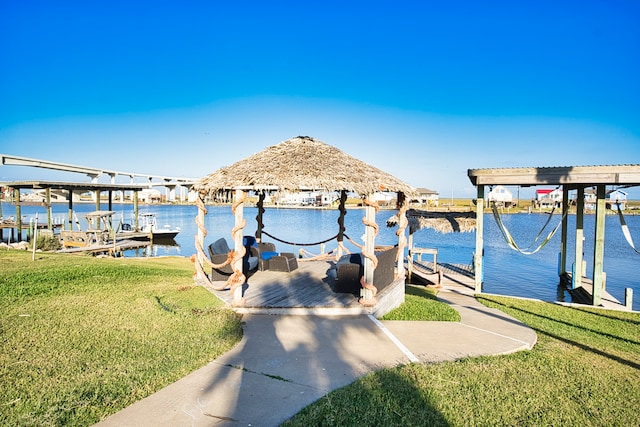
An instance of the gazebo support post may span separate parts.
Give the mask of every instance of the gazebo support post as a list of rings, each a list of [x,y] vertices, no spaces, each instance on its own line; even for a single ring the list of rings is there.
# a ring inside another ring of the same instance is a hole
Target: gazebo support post
[[[244,202],[245,196],[244,191],[240,189],[236,189],[234,195],[234,207],[235,225],[232,234],[233,232],[234,249],[237,254],[241,253],[244,254],[245,249],[243,243],[243,230],[246,224],[244,220],[243,213]],[[243,305],[242,298],[243,287],[244,283],[241,283],[237,286],[233,287],[233,305],[238,306]],[[232,262],[232,267],[234,272],[238,271],[242,272],[243,268],[243,256],[236,256]]]
[[[375,236],[376,210],[374,206],[368,201],[372,200],[373,194],[370,194],[367,198],[365,205],[365,216],[363,221],[366,225],[365,230],[365,237],[363,249],[363,254],[367,254],[375,256]],[[373,286],[374,274],[374,265],[373,260],[366,256],[364,256],[364,275],[363,277],[364,283]],[[363,305],[370,306],[375,305],[376,301],[375,296],[375,291],[366,286],[361,289],[361,302]]]
[[[475,292],[480,293],[482,292],[483,282],[483,231],[484,207],[484,197],[485,185],[477,185],[477,192],[476,215],[476,243],[474,256],[474,260]]]
[[[605,224],[605,185],[600,183],[597,187],[596,218],[595,223],[595,233],[593,267],[593,282],[592,305],[597,306],[601,305],[601,299],[604,282],[603,262],[604,252]]]
[[[200,203],[198,203],[198,210],[197,214],[196,223],[203,226],[199,226],[198,227],[196,238],[200,247],[204,247],[204,243],[206,234],[206,230],[204,228],[206,209],[204,204],[205,194],[204,192],[198,192],[198,198]],[[204,266],[204,254],[197,250],[197,257],[196,261],[200,266]],[[206,278],[201,276],[205,274],[203,268],[196,268],[196,278],[199,280],[205,280]],[[136,230],[138,229],[137,222],[137,214],[136,217]],[[134,196],[134,200],[137,201],[137,197]],[[136,207],[137,209],[137,202]]]
[[[339,227],[337,239],[337,260],[343,255],[343,244],[345,227],[344,224],[344,220],[347,213],[346,209],[347,191],[345,190],[341,190],[339,205],[339,217],[337,221]]]
[[[261,242],[262,230],[264,226],[263,222],[264,206],[265,192],[263,191],[259,193],[257,205],[257,210],[258,212],[256,217],[257,227],[255,234],[256,240],[259,244]]]
[[[402,191],[397,193],[398,209],[399,209],[398,216],[398,229],[396,233],[398,238],[397,258],[396,259],[397,262],[396,277],[405,277],[404,258],[405,248],[407,245],[407,240],[405,231],[408,224],[408,220],[406,216],[407,207],[407,203],[405,195]],[[434,268],[438,269],[435,265]]]

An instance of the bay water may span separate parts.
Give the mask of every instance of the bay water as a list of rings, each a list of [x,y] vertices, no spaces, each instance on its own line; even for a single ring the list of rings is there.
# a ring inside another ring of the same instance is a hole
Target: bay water
[[[492,215],[486,214],[484,220],[484,291],[503,295],[533,298],[552,301],[562,298],[569,301],[568,295],[558,295],[558,256],[560,249],[560,229],[545,247],[533,255],[524,255],[508,247]],[[282,240],[296,245],[278,242],[265,235],[264,240],[276,243],[278,251],[298,253],[301,248],[313,254],[321,253],[321,245],[299,246],[298,244],[316,243],[334,237],[338,231],[338,209],[325,209],[267,208],[263,217],[264,231]],[[606,215],[604,270],[607,275],[607,291],[619,301],[624,302],[625,288],[633,288],[633,310],[640,310],[640,255],[625,241],[617,215]],[[181,230],[174,242],[152,245],[149,249],[127,251],[124,256],[154,256],[175,255],[188,257],[196,253],[195,246],[197,207],[193,205],[140,205],[139,213],[155,213],[159,226],[179,227]],[[421,229],[413,234],[414,246],[438,248],[438,262],[470,265],[475,249],[475,232],[442,234],[430,229]],[[503,222],[521,249],[530,245],[546,222],[549,214],[543,213],[502,215]],[[207,232],[205,246],[224,236],[231,244],[231,230],[235,224],[230,206],[208,206],[205,221]],[[365,227],[362,221],[364,209],[349,209],[345,219],[346,235],[361,245]],[[386,220],[397,212],[392,210],[380,210],[377,214],[379,233],[376,239],[377,245],[393,245],[397,243],[396,227],[386,227]],[[584,256],[587,267],[586,276],[592,277],[594,223],[595,215],[584,215]],[[114,203],[114,226],[121,222],[132,223],[133,205]],[[48,221],[45,207],[23,206],[22,211],[23,219],[27,222],[38,214],[40,224]],[[254,235],[257,225],[255,207],[244,207],[244,215],[247,223],[243,235]],[[95,210],[95,203],[74,203],[74,210],[83,229],[87,226],[82,214]],[[52,208],[54,224],[67,221],[67,203],[53,203]],[[626,215],[625,219],[633,237],[640,244],[640,216]],[[568,215],[569,266],[573,259],[575,215]],[[2,203],[2,217],[15,216],[15,206],[9,203]],[[561,219],[561,215],[555,213],[544,233],[544,237]],[[335,239],[324,244],[324,252],[337,248]],[[345,246],[356,253],[358,248],[345,239]],[[8,240],[9,230],[4,230],[4,241]]]

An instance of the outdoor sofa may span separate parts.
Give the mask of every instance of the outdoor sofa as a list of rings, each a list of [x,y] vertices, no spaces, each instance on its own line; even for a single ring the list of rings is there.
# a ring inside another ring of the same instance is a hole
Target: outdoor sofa
[[[333,290],[338,293],[350,293],[356,295],[360,294],[361,285],[360,281],[364,273],[364,258],[361,252],[343,255],[327,273],[328,277],[333,281],[332,286]],[[395,275],[395,271],[397,248],[394,247],[390,249],[378,251],[374,252],[378,260],[378,264],[374,272],[373,285],[377,288],[379,292],[394,281]]]

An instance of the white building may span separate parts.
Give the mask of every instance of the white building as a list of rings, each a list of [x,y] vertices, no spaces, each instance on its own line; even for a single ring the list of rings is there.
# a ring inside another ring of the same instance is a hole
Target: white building
[[[416,188],[418,196],[411,200],[412,203],[416,203],[422,206],[438,206],[439,200],[439,193],[433,190],[426,188]]]
[[[614,210],[618,210],[619,205],[620,210],[624,210],[627,201],[627,197],[628,193],[624,191],[620,190],[611,190],[606,193],[606,204],[607,208]]]
[[[487,204],[494,202],[498,205],[509,207],[513,204],[513,196],[512,192],[502,185],[497,185],[492,188],[486,197]]]

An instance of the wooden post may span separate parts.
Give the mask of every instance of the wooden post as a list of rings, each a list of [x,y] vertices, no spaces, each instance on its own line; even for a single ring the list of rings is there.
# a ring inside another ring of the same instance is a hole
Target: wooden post
[[[96,211],[102,210],[101,209],[101,192],[98,190],[97,189],[94,193],[95,197],[95,205]]]
[[[483,282],[483,236],[484,202],[484,185],[478,185],[477,190],[476,217],[476,244],[474,258],[475,292],[480,293],[482,292]]]
[[[397,194],[398,206],[398,228],[398,247],[397,268],[396,277],[400,277],[404,278],[405,276],[404,260],[405,248],[407,246],[406,229],[408,222],[406,215],[406,198],[404,193],[400,192]],[[404,230],[399,228],[404,225]]]
[[[139,218],[138,220],[139,214],[139,203],[138,192],[134,191],[133,195],[134,213],[134,229],[136,232],[139,231]]]
[[[69,188],[68,193],[68,230],[73,230],[73,190]]]
[[[412,252],[413,244],[413,234],[410,229],[409,233],[408,244],[408,282],[411,283],[412,274],[413,268],[413,256]]]
[[[343,255],[343,244],[345,227],[344,224],[345,215],[347,214],[346,208],[347,192],[346,190],[341,190],[339,205],[339,216],[337,221],[338,223],[338,228],[337,245],[338,243],[337,252],[337,260]]]
[[[234,197],[236,204],[239,200],[241,202],[236,205],[235,212],[235,227],[233,227],[238,229],[234,236],[234,248],[236,252],[243,250],[243,245],[243,210],[244,202],[242,202],[244,195],[243,191],[236,188]],[[241,305],[242,300],[243,284],[241,284],[235,288],[233,299],[234,304]],[[243,271],[243,259],[240,258],[235,260],[232,267],[234,271]]]
[[[632,311],[633,299],[633,289],[631,288],[625,288],[625,306],[628,310]]]
[[[16,206],[16,215],[17,237],[18,242],[22,241],[22,219],[20,199],[20,189],[14,189],[14,202]]]
[[[202,230],[198,225],[196,238],[198,243],[200,247],[204,247],[205,235],[205,230]],[[199,207],[197,214],[197,224],[205,224],[205,210]],[[135,226],[136,232],[138,229],[137,201],[137,192],[134,193],[135,219]],[[195,252],[197,257],[196,261],[200,266],[204,266],[204,256],[199,250]],[[197,274],[197,279],[202,280],[206,280],[202,275],[201,269],[197,268],[196,270]],[[203,206],[204,204],[204,195],[201,191],[197,196],[201,199]]]
[[[593,264],[593,282],[592,305],[597,306],[601,305],[601,300],[603,284],[603,265],[604,249],[605,227],[605,185],[599,184],[597,188],[596,216],[595,225],[594,257]]]
[[[365,238],[363,250],[363,253],[374,254],[375,250],[375,238],[374,227],[366,225],[365,230]],[[374,277],[374,272],[373,261],[366,257],[364,257],[364,280],[365,282],[373,285]],[[371,223],[375,223],[376,219],[376,212],[375,207],[366,204],[365,211],[365,222]],[[374,299],[373,291],[369,289],[363,288],[361,291],[364,302],[370,302]],[[372,201],[373,194],[371,194],[367,197]]]
[[[584,187],[580,186],[577,190],[576,211],[576,224],[575,245],[574,264],[573,268],[572,287],[574,289],[581,284],[582,278],[584,274],[583,266],[584,224]]]
[[[265,211],[264,207],[265,193],[263,190],[258,196],[257,209],[257,217],[256,215],[257,226],[255,234],[256,240],[259,244],[262,240],[262,231],[264,226],[263,221],[263,216]]]
[[[559,274],[561,277],[567,270],[567,250],[568,218],[567,212],[569,208],[568,188],[565,186],[563,186],[562,191],[563,191],[562,204],[562,212],[561,247],[560,257]]]
[[[47,187],[47,188],[45,192],[47,199],[47,229],[52,230],[53,230],[53,216],[51,213],[51,188]]]

